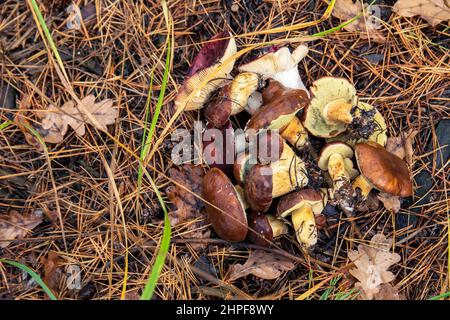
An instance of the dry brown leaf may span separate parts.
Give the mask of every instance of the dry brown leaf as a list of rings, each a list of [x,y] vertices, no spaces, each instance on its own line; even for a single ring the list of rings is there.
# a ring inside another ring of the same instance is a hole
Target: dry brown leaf
[[[240,264],[235,264],[230,267],[230,280],[232,281],[251,274],[263,279],[275,279],[281,276],[282,272],[292,270],[295,266],[290,259],[286,258],[286,257],[262,250],[253,250],[244,265]]]
[[[14,239],[19,238],[24,238],[28,233],[31,230],[41,223],[43,220],[42,214],[38,214],[34,213],[30,214],[22,214],[14,210],[10,210],[7,214],[0,215],[0,248],[6,248]]]
[[[419,131],[411,129],[406,133],[402,132],[396,137],[389,137],[386,144],[386,150],[392,153],[405,160],[410,167],[412,166],[413,162],[413,153],[414,155],[413,146],[414,139],[418,132]]]
[[[382,202],[384,207],[395,214],[396,213],[400,210],[401,206],[401,204],[400,197],[386,193],[380,192],[377,197]]]
[[[358,245],[358,250],[349,251],[348,254],[349,259],[354,262],[356,268],[350,270],[349,273],[359,281],[355,284],[355,288],[361,289],[363,295],[362,298],[372,300],[377,293],[379,293],[382,284],[392,282],[395,278],[394,274],[388,270],[392,265],[400,261],[400,257],[396,252],[389,252],[391,241],[381,234],[376,234],[371,240],[370,245],[364,244]]]
[[[72,100],[67,101],[61,108],[57,108],[52,105],[50,105],[41,121],[43,129],[49,132],[43,135],[45,141],[51,143],[60,143],[69,126],[74,130],[77,135],[82,136],[86,133],[85,124],[94,125],[98,130],[107,131],[107,125],[113,124],[118,116],[118,109],[113,106],[113,101],[110,99],[106,99],[96,103],[94,95],[89,95],[81,100],[83,107],[74,103]],[[88,117],[85,111],[86,109],[95,118],[97,123],[94,124]]]
[[[388,283],[385,283],[380,286],[380,288],[379,292],[375,294],[373,300],[404,300],[404,296],[400,295],[397,288]]]
[[[336,0],[335,6],[332,12],[332,15],[344,21],[348,21],[356,16],[361,12],[363,12],[362,16],[358,19],[350,24],[344,27],[345,30],[358,33],[364,40],[369,38],[378,43],[384,43],[386,39],[382,32],[380,31],[381,25],[379,21],[371,12],[380,12],[379,8],[375,5],[369,6],[358,0],[354,4],[353,0]]]
[[[175,209],[169,212],[169,218],[172,226],[174,226],[204,217],[204,204],[202,200],[194,195],[201,196],[202,192],[202,184],[204,173],[203,169],[199,166],[195,166],[191,164],[185,164],[178,168],[173,168],[169,169],[169,175],[175,182],[181,185],[170,186],[166,191],[169,199],[175,208]],[[210,229],[205,229],[206,221],[199,221],[187,224],[187,232],[183,233],[190,238],[208,238],[210,235]],[[192,244],[193,248],[198,249],[203,248],[205,245],[197,244]]]
[[[44,265],[44,275],[43,280],[46,285],[50,287],[53,291],[57,293],[59,291],[59,287],[62,275],[63,275],[63,271],[61,267],[62,263],[59,256],[56,252],[50,251],[46,258],[42,258],[41,260]]]
[[[29,95],[24,95],[18,102],[18,111],[13,119],[15,123],[23,134],[27,143],[32,146],[37,150],[41,152],[43,151],[43,147],[37,138],[37,137],[31,134],[28,128],[32,127],[28,117],[28,110],[30,110],[31,98]]]
[[[450,20],[450,8],[448,0],[398,0],[393,7],[393,11],[400,15],[404,17],[411,17],[419,15],[428,22],[431,26],[435,26],[444,21]]]

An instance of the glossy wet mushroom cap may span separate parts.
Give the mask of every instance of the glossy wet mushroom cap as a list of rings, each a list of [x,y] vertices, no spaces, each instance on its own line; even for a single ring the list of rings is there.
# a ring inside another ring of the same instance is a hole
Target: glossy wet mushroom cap
[[[355,146],[355,153],[359,169],[362,175],[377,189],[383,192],[402,197],[410,197],[413,193],[413,189],[410,172],[405,162],[400,158],[384,149],[380,144],[373,142],[368,142],[364,143],[360,143]]]
[[[242,202],[233,184],[223,172],[216,168],[213,168],[205,174],[203,181],[203,190],[202,195],[205,201],[205,205],[208,219],[216,233],[224,240],[235,242],[243,241],[247,237],[248,226],[246,213]]]
[[[248,215],[248,224],[249,228],[248,235],[248,239],[251,243],[262,246],[269,246],[272,242],[274,237],[272,227],[270,223],[265,214],[251,211]]]
[[[257,131],[263,129],[277,129],[282,130],[293,120],[297,112],[307,106],[309,102],[308,96],[305,90],[295,89],[287,91],[282,95],[259,108],[253,115],[246,126],[246,130],[252,129]]]
[[[245,196],[250,208],[258,212],[266,212],[271,206],[273,197],[272,192],[273,187],[272,176],[272,171],[269,165],[265,165],[257,164],[252,167],[246,177],[244,188]]]

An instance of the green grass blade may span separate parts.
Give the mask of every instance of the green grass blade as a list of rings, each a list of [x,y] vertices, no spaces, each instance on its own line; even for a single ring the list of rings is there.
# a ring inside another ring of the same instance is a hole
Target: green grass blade
[[[427,300],[438,300],[450,297],[450,291],[430,298]]]
[[[67,82],[69,83],[69,79],[65,70],[63,63],[56,46],[53,40],[50,32],[46,24],[42,14],[35,0],[28,0],[29,3],[43,31],[49,45],[54,55],[61,70],[61,71],[65,77]]]
[[[54,294],[52,292],[49,287],[48,287],[37,273],[27,266],[18,262],[0,258],[0,262],[8,264],[18,268],[27,273],[37,282],[40,287],[44,290],[51,300],[58,300]]]
[[[149,300],[152,298],[159,276],[164,265],[166,257],[170,247],[171,231],[170,223],[166,207],[165,208],[164,202],[161,195],[153,181],[149,176],[149,178],[151,183],[154,187],[159,201],[162,205],[162,208],[164,212],[164,227],[163,234],[160,247],[153,267],[149,278],[147,282],[143,292],[141,296],[141,300]]]
[[[10,120],[6,121],[1,124],[0,125],[0,131],[4,130],[6,128],[11,124],[14,123]]]

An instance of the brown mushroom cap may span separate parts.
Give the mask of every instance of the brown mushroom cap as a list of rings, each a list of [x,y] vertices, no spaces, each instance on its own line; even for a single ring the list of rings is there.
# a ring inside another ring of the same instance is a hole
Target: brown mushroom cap
[[[262,95],[263,103],[266,104],[284,94],[288,89],[285,87],[279,82],[275,80],[271,80],[266,88],[262,91]]]
[[[245,186],[244,185],[245,196],[250,208],[258,212],[266,212],[270,207],[272,203],[273,196],[272,195],[273,184],[272,177],[272,170],[269,165],[265,165],[257,164],[252,167],[246,177]]]
[[[232,183],[222,171],[216,168],[213,168],[205,174],[203,181],[203,190],[202,195],[205,201],[205,206],[209,221],[217,234],[224,240],[237,242],[242,241],[246,238],[248,227],[247,218],[244,207],[236,190]]]
[[[249,211],[251,212],[248,215],[248,224],[249,228],[247,237],[250,242],[262,246],[269,246],[272,242],[274,237],[272,227],[269,220],[265,214],[258,212]]]
[[[275,130],[269,130],[259,133],[256,139],[257,141],[257,155],[258,161],[262,164],[267,164],[279,160],[283,152],[284,146],[284,140]]]
[[[221,88],[216,97],[211,100],[205,108],[204,114],[206,119],[213,127],[219,128],[223,126],[227,122],[230,117],[232,113],[232,102],[230,98],[229,99],[230,93],[230,83]]]
[[[344,159],[348,158],[349,159],[353,157],[354,153],[352,147],[347,144],[343,142],[335,141],[334,142],[330,142],[325,145],[322,149],[319,156],[318,163],[319,168],[324,171],[328,171],[328,161],[331,155],[334,154],[340,154]]]
[[[311,89],[312,96],[311,103],[304,109],[303,116],[303,125],[311,134],[317,137],[327,138],[335,136],[345,131],[347,127],[347,123],[337,122],[331,124],[327,123],[323,115],[323,111],[327,104],[333,101],[340,100],[344,101],[353,105],[357,103],[356,89],[351,85],[349,81],[343,78],[333,77],[324,77],[317,80],[312,84]]]
[[[283,196],[277,206],[277,211],[276,209],[277,216],[285,217],[292,213],[294,210],[298,209],[306,204],[310,204],[314,214],[318,214],[322,212],[324,208],[324,195],[319,191],[312,189],[303,189]]]
[[[257,130],[266,129],[277,129],[282,130],[289,124],[296,115],[297,112],[308,105],[309,101],[308,95],[305,90],[297,89],[292,89],[287,91],[282,95],[266,104],[256,111],[247,124],[246,130],[251,129]]]
[[[357,163],[361,173],[375,188],[383,192],[402,197],[410,197],[413,193],[413,189],[409,170],[405,162],[400,158],[389,152],[380,145],[378,143],[369,141],[365,143],[360,143],[355,146],[355,151]]]

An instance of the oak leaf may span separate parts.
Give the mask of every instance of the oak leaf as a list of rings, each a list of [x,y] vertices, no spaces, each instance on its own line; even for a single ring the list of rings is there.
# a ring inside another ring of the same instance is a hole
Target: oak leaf
[[[295,266],[290,259],[286,258],[286,257],[262,250],[253,250],[244,264],[235,264],[230,267],[230,280],[233,281],[242,277],[252,274],[260,278],[269,280],[279,278],[283,272],[293,270]]]
[[[410,167],[412,166],[413,162],[413,156],[414,152],[413,147],[414,138],[418,133],[418,131],[412,129],[407,132],[401,132],[398,136],[394,137],[389,137],[386,144],[386,150],[392,153],[405,160]]]
[[[344,27],[345,30],[358,33],[364,40],[369,38],[378,43],[384,43],[386,40],[382,32],[380,31],[381,25],[380,21],[376,17],[376,13],[380,12],[379,7],[375,5],[369,6],[358,0],[354,4],[353,0],[336,0],[332,15],[342,20],[347,21],[362,13],[361,17]]]
[[[428,22],[431,26],[435,26],[444,21],[450,20],[450,6],[448,0],[398,0],[393,7],[393,11],[401,16],[406,17],[413,17],[419,15]]]
[[[52,251],[48,253],[46,258],[41,259],[44,265],[44,275],[43,279],[44,283],[56,293],[59,291],[59,287],[60,283],[63,273],[62,267],[62,262],[59,256],[56,252]]]
[[[380,192],[377,197],[382,202],[384,207],[388,210],[394,213],[396,213],[400,210],[401,206],[401,204],[400,197],[386,193]]]
[[[5,248],[15,239],[20,238],[24,238],[29,232],[43,221],[43,217],[42,214],[33,213],[29,214],[20,214],[17,210],[12,210],[5,214],[0,216],[0,248]]]
[[[358,281],[355,285],[355,288],[361,289],[364,299],[372,300],[380,291],[381,285],[392,281],[396,278],[392,272],[388,271],[389,268],[400,261],[400,256],[394,252],[390,252],[390,246],[391,240],[385,238],[385,236],[381,234],[376,234],[371,240],[370,245],[364,244],[358,245],[358,250],[349,251],[348,254],[349,259],[355,264],[356,268],[354,268],[349,271],[351,275],[355,277]]]
[[[71,100],[68,101],[60,108],[50,105],[47,110],[41,121],[41,127],[46,131],[42,134],[45,141],[51,143],[58,143],[62,142],[63,138],[67,131],[69,126],[74,130],[77,135],[82,136],[86,133],[85,125],[87,124],[95,126],[98,130],[107,131],[107,125],[113,124],[118,116],[118,109],[113,106],[113,101],[110,99],[105,99],[96,103],[94,95],[89,95],[81,100],[81,105]],[[95,120],[93,123],[86,113],[89,112]]]

